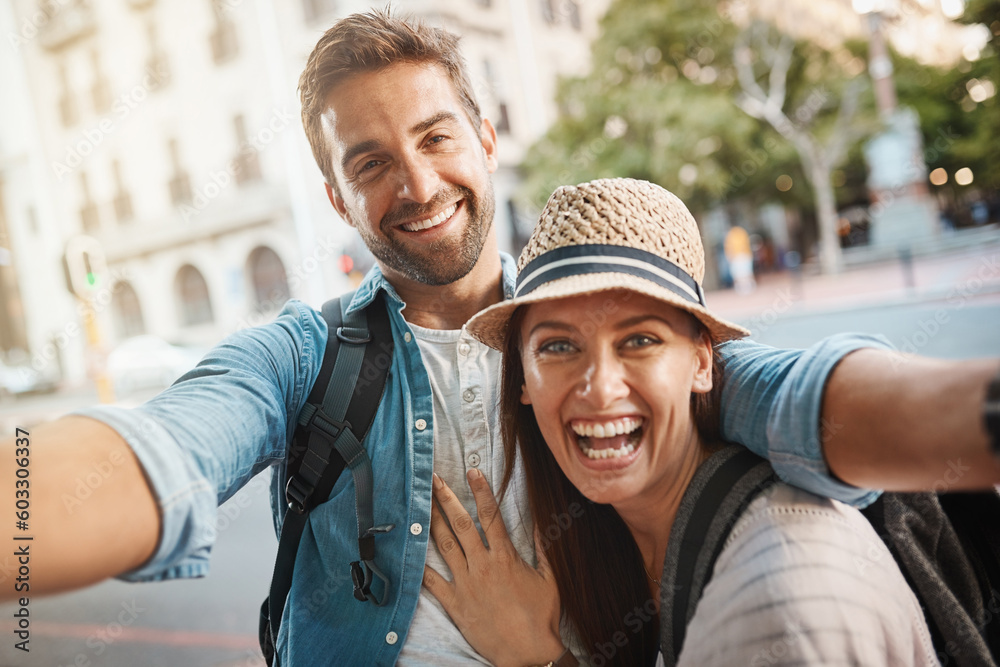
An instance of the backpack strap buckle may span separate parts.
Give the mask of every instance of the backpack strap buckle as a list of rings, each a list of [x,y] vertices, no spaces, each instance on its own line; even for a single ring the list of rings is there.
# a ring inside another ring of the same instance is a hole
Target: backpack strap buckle
[[[285,496],[289,510],[298,514],[303,514],[305,511],[305,505],[307,500],[314,490],[313,486],[303,483],[297,475],[289,477],[285,490]]]
[[[372,340],[371,333],[368,329],[341,326],[336,329],[336,336],[340,341],[348,344],[359,345],[367,344]]]
[[[361,602],[371,601],[376,606],[382,606],[388,598],[389,579],[381,571],[372,559],[362,561],[354,561],[350,563],[352,580],[354,584],[354,598]],[[371,591],[371,586],[376,576],[383,582],[383,592],[381,598]]]
[[[349,422],[332,419],[321,409],[307,405],[308,411],[304,409],[300,424],[308,435],[308,443],[299,470],[288,478],[285,489],[285,496],[289,510],[299,514],[305,513],[307,507],[311,507],[311,499],[333,452],[336,446],[336,439],[353,428]]]

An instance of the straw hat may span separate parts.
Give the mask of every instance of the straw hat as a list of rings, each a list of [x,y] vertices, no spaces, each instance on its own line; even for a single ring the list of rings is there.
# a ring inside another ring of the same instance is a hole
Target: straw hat
[[[719,342],[749,335],[748,331],[713,314],[707,309],[701,284],[704,276],[704,252],[697,224],[683,203],[675,195],[652,183],[631,179],[620,178],[597,180],[575,186],[561,186],[550,197],[530,238],[518,261],[518,278],[513,298],[484,309],[469,321],[466,328],[474,337],[493,348],[502,350],[509,321],[517,306],[614,289],[628,289],[657,299],[693,314],[707,327],[714,341]]]

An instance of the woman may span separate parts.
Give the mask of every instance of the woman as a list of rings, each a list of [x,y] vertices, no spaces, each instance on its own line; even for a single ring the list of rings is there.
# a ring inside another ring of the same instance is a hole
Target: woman
[[[672,590],[661,590],[661,574],[680,546],[670,539],[674,523],[690,519],[690,494],[735,446],[719,443],[716,428],[720,370],[712,345],[748,333],[708,311],[701,287],[705,261],[697,226],[681,201],[658,186],[629,179],[609,179],[556,190],[519,261],[516,297],[483,311],[467,324],[471,334],[505,353],[501,408],[510,418],[504,426],[508,475],[522,461],[536,531],[537,571],[515,556],[495,508],[495,500],[480,475],[469,474],[488,548],[446,485],[435,478],[435,494],[452,528],[436,513],[431,531],[455,578],[450,582],[428,569],[424,581],[476,649],[497,664],[590,664],[653,665],[661,639],[657,615],[661,600],[671,600]],[[855,664],[938,665],[921,608],[877,535],[858,511],[778,483],[752,501],[731,528],[710,580],[687,625],[678,664]],[[571,652],[560,638],[560,606],[564,611]]]

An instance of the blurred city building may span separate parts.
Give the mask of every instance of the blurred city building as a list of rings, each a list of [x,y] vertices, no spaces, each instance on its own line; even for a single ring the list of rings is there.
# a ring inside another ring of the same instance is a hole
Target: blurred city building
[[[953,20],[963,13],[964,0],[744,0],[729,3],[735,18],[741,15],[765,20],[786,34],[818,44],[829,50],[834,50],[849,39],[867,40],[869,33],[867,14],[880,12],[886,19],[884,30],[889,41],[900,54],[930,65],[953,65],[963,57],[974,61],[988,36],[983,27],[958,24]]]
[[[234,330],[269,320],[291,296],[315,306],[347,288],[372,261],[351,229],[339,220],[329,204],[302,129],[296,92],[297,78],[318,37],[338,18],[382,3],[318,0],[43,0],[0,0],[0,28],[12,56],[0,59],[0,234],[0,349],[7,360],[58,372],[69,383],[79,383],[105,365],[107,352],[126,338],[150,334],[181,345],[210,345]],[[589,47],[607,0],[416,0],[395,5],[395,12],[412,15],[462,34],[462,44],[483,109],[500,133],[500,168],[495,178],[498,234],[502,248],[517,248],[527,232],[512,200],[522,154],[556,116],[554,93],[559,74],[583,74],[589,66]],[[87,270],[89,297],[102,335],[87,349],[86,307],[66,289],[63,262],[67,241],[82,234],[95,238],[103,249],[107,271]]]

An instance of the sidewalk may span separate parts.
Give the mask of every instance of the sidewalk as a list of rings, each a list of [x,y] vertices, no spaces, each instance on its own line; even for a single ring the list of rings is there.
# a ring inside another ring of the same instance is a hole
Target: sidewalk
[[[838,275],[804,275],[796,277],[789,271],[758,276],[757,289],[751,294],[738,294],[731,289],[708,292],[706,298],[710,308],[722,316],[739,322],[769,314],[781,315],[848,310],[901,303],[941,300],[954,307],[972,298],[1000,293],[1000,235],[994,240],[982,244],[977,247],[933,255],[912,257],[910,286],[903,262],[896,260],[876,263],[849,269]]]

